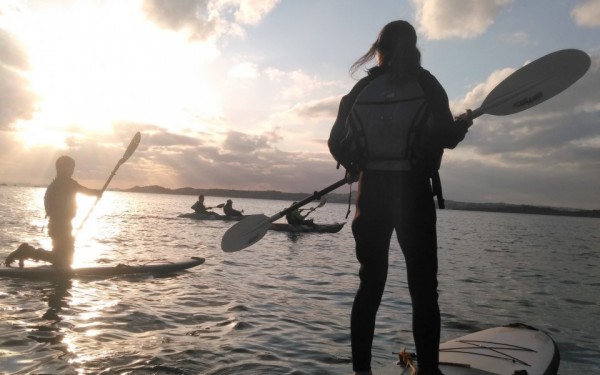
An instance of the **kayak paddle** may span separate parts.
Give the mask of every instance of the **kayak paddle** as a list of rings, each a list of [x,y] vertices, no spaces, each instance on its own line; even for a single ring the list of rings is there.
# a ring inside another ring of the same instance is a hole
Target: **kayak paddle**
[[[553,97],[568,88],[586,73],[590,66],[591,60],[588,54],[580,50],[574,49],[564,49],[546,55],[522,67],[514,72],[497,85],[487,96],[480,107],[471,112],[470,117],[473,119],[483,114],[501,116],[513,114],[520,112],[537,105]]]
[[[517,113],[532,107],[549,99],[563,91],[574,83],[586,73],[591,63],[589,55],[582,51],[575,49],[564,49],[546,55],[518,69],[497,85],[486,97],[480,107],[466,114],[473,119],[485,114],[501,116]],[[262,215],[250,215],[227,230],[222,239],[221,246],[224,252],[233,252],[241,250],[254,244],[264,237],[271,223],[292,211],[347,183],[345,178],[336,183],[279,213],[269,217]]]
[[[92,211],[100,199],[102,195],[107,188],[110,182],[115,175],[120,166],[126,162],[133,154],[137,148],[140,142],[141,138],[140,132],[137,132],[132,139],[130,143],[122,157],[118,162],[107,180],[101,190],[101,194],[97,198],[93,205],[80,225],[76,233],[77,234],[82,228],[85,223],[89,217]]]
[[[219,205],[212,207],[206,207],[206,209],[222,208],[226,205],[224,204],[219,204]]]
[[[309,211],[306,216],[307,216],[314,211],[319,208],[324,206],[326,203],[326,198],[322,198],[317,206],[306,209],[300,209],[297,211]]]
[[[347,183],[346,177],[339,181],[320,191],[316,192],[312,195],[280,212],[270,217],[263,214],[254,215],[250,215],[238,222],[227,230],[222,238],[221,245],[222,250],[226,252],[233,252],[241,250],[252,245],[262,239],[267,232],[272,222],[301,207],[315,200]],[[323,200],[319,205],[321,206],[325,204]]]

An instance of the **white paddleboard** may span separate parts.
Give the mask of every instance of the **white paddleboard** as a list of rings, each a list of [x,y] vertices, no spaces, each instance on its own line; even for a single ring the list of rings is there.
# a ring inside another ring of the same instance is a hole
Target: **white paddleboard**
[[[557,374],[560,360],[559,350],[555,343],[549,335],[532,327],[521,324],[510,324],[512,325],[487,329],[466,335],[440,344],[440,370],[446,375],[550,375]],[[374,374],[402,374],[405,369],[405,374],[410,374],[410,370],[397,364],[393,364],[381,370],[374,370]],[[418,357],[414,364],[418,367]]]

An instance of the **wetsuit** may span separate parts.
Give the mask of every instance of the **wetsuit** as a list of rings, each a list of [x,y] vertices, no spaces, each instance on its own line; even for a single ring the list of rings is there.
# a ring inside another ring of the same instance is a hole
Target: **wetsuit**
[[[388,269],[388,253],[392,232],[396,230],[397,237],[406,261],[408,285],[413,307],[413,332],[419,363],[423,370],[428,367],[437,370],[440,332],[440,315],[437,290],[437,258],[436,213],[430,181],[431,173],[415,170],[408,171],[365,169],[360,174],[355,216],[351,225],[356,245],[356,255],[360,265],[359,273],[360,283],[353,305],[351,316],[351,334],[353,371],[370,371],[371,351],[377,310],[380,304],[386,281]],[[423,68],[417,78],[433,114],[436,133],[431,136],[431,145],[442,148],[454,148],[465,136],[467,126],[456,124],[449,109],[447,94],[434,76]],[[385,72],[381,67],[371,69],[368,76],[360,80],[348,94],[342,98],[338,115],[330,134],[329,145],[334,155],[333,148],[344,138],[346,121],[356,98],[363,88],[375,78]]]
[[[56,177],[47,188],[44,199],[47,216],[49,216],[48,233],[52,240],[53,248],[51,254],[51,259],[43,259],[53,263],[54,266],[61,267],[70,267],[72,263],[74,254],[74,238],[72,232],[72,220],[75,216],[77,211],[76,198],[76,193],[83,193],[87,195],[97,195],[97,190],[86,188],[70,177]]]
[[[314,223],[312,219],[305,219],[306,215],[302,215],[298,209],[287,214],[286,217],[287,222],[292,225],[309,225],[313,227]]]
[[[223,210],[226,216],[231,216],[236,217],[243,216],[242,212],[238,210],[233,209],[232,204],[231,202],[227,202],[223,208]]]
[[[192,207],[191,205],[191,209],[192,209],[198,214],[205,214],[209,213],[206,208],[203,202],[199,201],[196,201]]]

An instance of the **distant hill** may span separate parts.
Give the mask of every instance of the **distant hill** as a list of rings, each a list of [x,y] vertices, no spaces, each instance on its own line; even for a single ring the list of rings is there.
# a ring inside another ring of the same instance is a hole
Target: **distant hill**
[[[530,214],[547,215],[582,217],[589,217],[600,218],[600,210],[587,210],[563,208],[557,208],[540,206],[508,204],[504,203],[471,203],[446,200],[445,203],[447,209],[460,210],[494,212],[517,213]]]
[[[276,200],[299,201],[311,195],[311,193],[289,193],[277,191],[251,191],[220,189],[203,189],[187,187],[174,189],[154,185],[152,186],[136,186],[129,189],[114,189],[120,191],[138,193],[169,194],[180,195],[192,195],[196,196],[200,195],[231,198],[269,199]],[[564,208],[558,208],[528,205],[521,205],[501,203],[471,203],[446,200],[446,209],[459,210],[494,212],[516,213],[546,215],[600,218],[600,210],[587,210]],[[331,193],[326,195],[328,202],[333,203],[348,203],[348,194]],[[356,192],[352,192],[352,200],[354,204],[356,196]]]
[[[138,186],[129,189],[119,190],[119,191],[139,193],[169,194],[180,195],[192,195],[197,196],[201,194],[207,196],[212,196],[230,198],[270,199],[277,200],[290,200],[292,201],[305,199],[310,194],[300,193],[288,193],[276,191],[249,191],[222,189],[201,189],[188,187],[173,189],[166,188],[160,186],[154,185],[152,186],[146,186],[142,187]],[[329,202],[334,202],[334,198],[331,194],[327,196]]]

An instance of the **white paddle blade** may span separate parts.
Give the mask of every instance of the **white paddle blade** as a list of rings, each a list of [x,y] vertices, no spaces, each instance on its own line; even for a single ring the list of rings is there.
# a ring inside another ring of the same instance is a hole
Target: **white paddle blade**
[[[224,252],[236,252],[252,245],[262,239],[267,232],[271,224],[270,218],[264,215],[260,214],[258,215],[250,215],[238,222],[227,230],[224,235],[221,242],[221,247]]]
[[[590,66],[591,60],[588,54],[576,49],[564,49],[546,55],[526,65],[514,72],[491,91],[477,111],[476,115],[487,114],[502,116],[520,112],[537,105],[553,97],[563,91],[574,83],[586,73]]]

